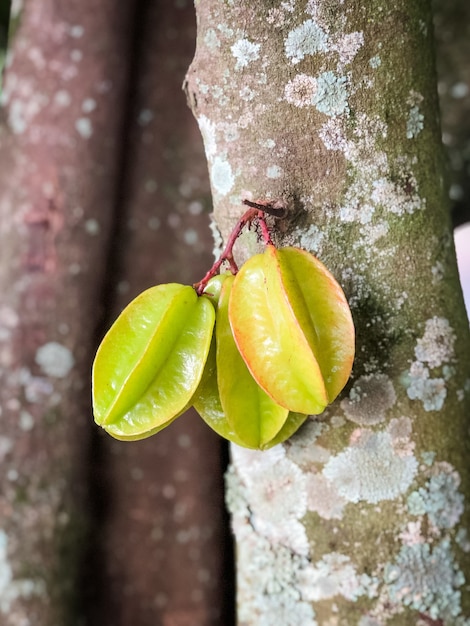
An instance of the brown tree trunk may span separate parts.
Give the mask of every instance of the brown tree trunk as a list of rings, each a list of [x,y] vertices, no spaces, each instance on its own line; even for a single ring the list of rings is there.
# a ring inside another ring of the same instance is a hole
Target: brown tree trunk
[[[76,581],[78,554],[82,548],[88,515],[85,506],[85,476],[91,417],[89,405],[90,361],[94,347],[97,320],[102,312],[102,297],[112,220],[127,70],[128,46],[133,15],[132,2],[80,0],[67,2],[26,0],[19,15],[15,15],[3,95],[2,123],[0,129],[0,379],[1,432],[0,437],[0,551],[1,583],[0,622],[6,626],[66,624],[75,622],[69,605],[77,591]]]
[[[223,615],[225,540],[223,526],[221,442],[191,413],[156,440],[127,444],[114,443],[93,427],[90,405],[90,370],[97,337],[135,293],[159,281],[193,282],[201,276],[209,262],[207,235],[208,184],[199,136],[180,86],[194,46],[195,30],[193,10],[168,3],[26,1],[19,15],[14,15],[0,129],[0,403],[1,410],[0,464],[0,623],[6,626],[76,624],[81,614],[90,624],[174,625],[230,623]]]

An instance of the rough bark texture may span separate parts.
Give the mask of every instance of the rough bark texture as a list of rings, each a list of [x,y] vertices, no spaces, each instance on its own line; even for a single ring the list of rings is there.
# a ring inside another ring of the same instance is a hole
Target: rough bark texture
[[[129,27],[132,21],[131,3],[121,3],[118,10],[113,0],[83,0],[67,2],[25,1],[20,16],[16,14],[2,99],[0,138],[0,384],[1,429],[0,438],[0,622],[6,626],[76,624],[69,610],[76,588],[77,560],[87,522],[85,503],[85,471],[91,417],[89,405],[90,362],[95,342],[95,325],[99,315],[117,173],[116,154],[122,120]]]
[[[279,244],[297,244],[317,254],[333,272],[347,293],[357,328],[357,356],[351,381],[341,398],[320,416],[312,418],[287,444],[261,454],[233,447],[233,465],[227,476],[228,498],[237,542],[238,616],[239,625],[366,626],[467,625],[470,621],[470,596],[465,581],[469,574],[468,508],[464,495],[469,493],[468,417],[470,397],[468,325],[458,282],[450,225],[438,113],[430,5],[426,0],[357,3],[347,0],[311,0],[295,3],[198,1],[198,34],[196,55],[187,76],[187,93],[205,142],[218,227],[225,238],[241,210],[242,197],[281,199],[290,209],[290,216],[275,230]],[[241,238],[238,253],[241,260],[259,248],[253,233]]]

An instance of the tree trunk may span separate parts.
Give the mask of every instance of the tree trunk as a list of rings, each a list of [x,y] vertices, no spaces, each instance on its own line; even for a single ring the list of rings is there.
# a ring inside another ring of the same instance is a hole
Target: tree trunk
[[[0,405],[2,428],[0,435],[0,622],[6,626],[68,624],[78,623],[70,601],[77,598],[77,569],[88,520],[86,508],[86,480],[91,414],[89,404],[90,364],[95,345],[96,325],[102,311],[102,288],[105,276],[118,170],[121,123],[126,84],[129,30],[133,15],[132,3],[86,0],[65,2],[28,0],[15,6],[22,11],[13,16],[8,65],[2,97],[0,136]]]
[[[168,1],[144,0],[137,2],[26,0],[13,18],[0,129],[0,407],[2,430],[0,434],[0,623],[5,626],[90,624],[188,626],[196,621],[200,626],[231,622],[224,612],[225,569],[231,568],[222,501],[223,443],[192,412],[157,438],[135,443],[113,442],[93,425],[90,403],[90,371],[98,335],[109,326],[121,308],[138,292],[158,282],[195,282],[204,274],[209,261],[207,219],[209,187],[200,137],[180,87],[194,47],[195,21],[192,7]]]
[[[198,30],[196,55],[187,75],[187,95],[204,137],[214,203],[215,221],[225,239],[241,210],[242,198],[279,200],[289,208],[289,216],[275,230],[277,244],[296,244],[318,255],[344,287],[352,309],[357,333],[357,353],[351,382],[340,399],[319,416],[312,417],[292,440],[267,452],[252,452],[232,446],[233,464],[227,476],[228,498],[237,543],[238,617],[239,625],[328,626],[338,625],[463,626],[470,617],[470,596],[464,583],[470,572],[465,495],[469,493],[467,426],[470,398],[468,325],[459,286],[451,233],[438,114],[430,5],[427,1],[398,0],[392,4],[321,0],[282,4],[201,0],[197,4]],[[238,256],[242,260],[260,248],[253,233],[239,239]]]

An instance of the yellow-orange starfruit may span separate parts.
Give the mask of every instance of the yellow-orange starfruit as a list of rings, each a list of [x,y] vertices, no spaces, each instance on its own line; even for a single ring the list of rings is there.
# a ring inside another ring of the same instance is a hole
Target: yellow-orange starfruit
[[[235,279],[231,290],[228,314],[234,338],[241,354],[253,377],[264,391],[278,404],[291,411],[306,414],[319,414],[340,392],[349,378],[354,357],[355,337],[353,321],[345,295],[336,280],[318,259],[304,250],[291,247],[278,249],[268,244],[264,253],[253,256],[243,265]]]

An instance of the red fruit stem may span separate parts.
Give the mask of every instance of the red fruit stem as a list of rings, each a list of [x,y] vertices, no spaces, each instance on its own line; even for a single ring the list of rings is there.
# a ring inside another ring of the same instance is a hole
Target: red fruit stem
[[[241,217],[235,225],[228,239],[225,247],[219,258],[201,280],[193,285],[194,288],[199,296],[202,294],[208,283],[211,278],[218,274],[221,266],[224,262],[228,262],[231,272],[235,275],[238,271],[238,267],[233,256],[233,247],[237,239],[245,226],[251,224],[256,218],[259,221],[261,232],[265,245],[272,245],[272,241],[270,235],[269,230],[263,215],[266,212],[277,217],[284,216],[285,209],[275,209],[269,204],[265,205],[260,203],[256,203],[248,200],[244,200],[243,204],[250,207]]]

